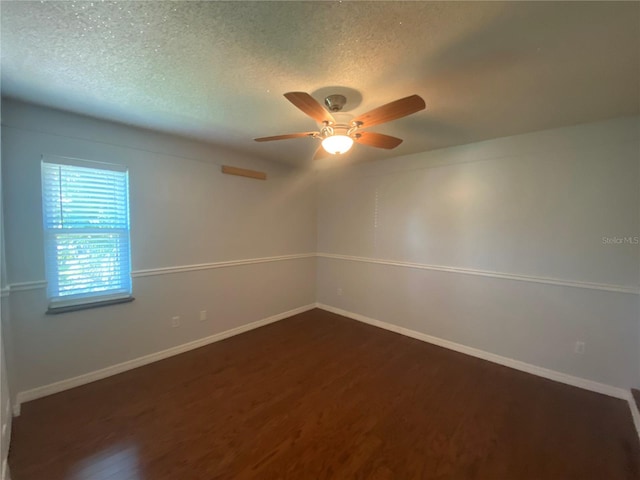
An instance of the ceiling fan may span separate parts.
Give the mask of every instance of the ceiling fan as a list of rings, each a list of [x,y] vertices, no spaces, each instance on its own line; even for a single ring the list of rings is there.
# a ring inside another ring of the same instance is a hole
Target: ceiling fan
[[[362,131],[363,129],[401,118],[422,110],[426,107],[424,100],[419,95],[412,95],[386,104],[356,117],[348,123],[338,123],[330,112],[340,112],[346,103],[346,97],[338,94],[326,96],[325,101],[326,109],[310,95],[305,92],[290,92],[283,94],[291,103],[303,112],[321,124],[320,131],[295,133],[266,137],[256,138],[255,141],[260,142],[289,139],[293,138],[308,137],[321,140],[321,145],[316,152],[314,159],[320,158],[327,153],[332,155],[345,153],[353,146],[354,142],[378,148],[393,149],[402,143],[402,139],[384,134]]]

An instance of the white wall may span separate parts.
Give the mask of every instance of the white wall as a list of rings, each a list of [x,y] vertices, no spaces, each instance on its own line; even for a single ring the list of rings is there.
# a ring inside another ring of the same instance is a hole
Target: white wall
[[[12,427],[12,411],[10,387],[9,379],[7,374],[8,370],[7,359],[11,358],[10,353],[5,347],[5,345],[10,345],[9,307],[6,274],[6,258],[4,244],[3,196],[1,181],[0,183],[0,480],[9,480],[10,476],[8,464],[8,456]],[[2,164],[0,153],[0,173]]]
[[[298,172],[205,144],[4,100],[3,107],[2,148],[8,281],[12,286],[10,299],[13,392],[23,392],[176,346],[302,306],[316,301],[457,343],[590,380],[624,388],[640,385],[639,324],[639,245],[603,245],[602,237],[640,236],[639,118],[627,118],[512,137],[366,164],[324,170],[318,173]],[[130,167],[134,303],[46,317],[40,197],[40,155],[44,153],[123,163]],[[158,268],[293,255],[290,259],[164,274]],[[263,182],[220,174],[220,162],[269,172],[269,181]],[[584,355],[572,353],[576,339],[587,343]],[[172,315],[180,315],[184,324],[175,330],[168,325]],[[202,308],[210,312],[207,322],[197,320]],[[303,255],[318,250],[320,258]]]
[[[0,407],[1,411],[0,416],[0,426],[1,430],[0,439],[0,480],[9,480],[8,454],[11,435],[12,419],[10,395],[8,387],[7,375],[4,348],[4,340],[0,334]]]
[[[154,269],[314,253],[316,244],[315,190],[313,174],[298,172],[206,144],[86,118],[3,99],[2,146],[7,262],[7,273],[10,290],[11,324],[16,392],[23,392],[176,346],[315,302],[315,257],[302,255],[291,259],[162,274]],[[122,164],[129,166],[133,284],[134,303],[50,316],[44,314],[46,307],[40,184],[40,161],[42,153]],[[267,171],[267,182],[220,174],[220,163]],[[181,315],[182,326],[171,329],[170,318]],[[200,323],[199,310],[207,310],[209,319]]]
[[[326,170],[320,173],[318,191],[318,302],[457,343],[560,372],[622,388],[638,385],[640,378],[638,344],[640,247],[636,244],[603,244],[603,237],[636,237],[640,235],[640,118],[634,117],[522,135],[350,167]],[[576,340],[587,342],[584,355],[573,353]],[[389,265],[387,261],[409,263],[414,265]]]

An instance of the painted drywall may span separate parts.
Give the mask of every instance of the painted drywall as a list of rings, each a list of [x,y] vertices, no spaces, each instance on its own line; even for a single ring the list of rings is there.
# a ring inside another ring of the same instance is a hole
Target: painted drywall
[[[637,117],[528,134],[383,161],[304,173],[206,144],[4,100],[2,138],[8,280],[12,285],[10,325],[15,392],[30,390],[193,341],[317,301],[324,304],[535,365],[622,388],[640,384],[638,268],[640,253],[634,242],[606,243],[602,239],[637,237],[640,214]],[[122,163],[130,168],[134,303],[47,317],[44,285],[43,266],[39,162],[42,153]],[[276,261],[160,274],[159,268],[304,254],[318,251],[320,258],[305,256]],[[221,163],[267,171],[270,180],[263,182],[220,174]],[[370,262],[378,259],[412,263],[411,267]],[[587,342],[582,356],[573,352],[576,339]],[[181,315],[181,327],[169,327],[173,315]],[[199,321],[199,311],[207,309],[209,320]],[[342,255],[350,258],[329,258],[322,253]]]
[[[9,327],[9,307],[7,293],[8,293],[6,277],[6,258],[4,244],[4,231],[2,182],[0,180],[0,480],[9,480],[8,454],[12,428],[12,411],[10,387],[10,382],[8,377],[7,358],[11,358],[4,345],[10,343]],[[0,173],[2,169],[2,157],[0,151]]]
[[[528,134],[323,172],[319,173],[318,200],[318,302],[474,348],[625,389],[637,384],[640,378],[638,355],[639,275],[640,118],[628,117],[597,123]],[[415,264],[407,267],[371,262],[377,259]],[[585,354],[574,354],[575,341],[586,342]],[[322,253],[363,258],[326,258]]]
[[[8,457],[12,425],[12,413],[9,388],[8,386],[6,366],[4,350],[4,340],[0,337],[0,416],[0,427],[1,431],[0,436],[0,480],[8,480],[10,476],[8,470]]]
[[[11,323],[16,391],[21,392],[144,356],[315,302],[315,257],[304,257],[220,268],[136,276],[135,272],[174,267],[304,254],[316,251],[315,191],[313,173],[299,172],[235,152],[219,149],[210,145],[65,113],[4,99],[2,124],[3,174],[8,282],[12,285],[10,296]],[[45,285],[35,283],[45,279],[40,184],[41,154],[63,156],[128,165],[130,181],[131,238],[134,303],[47,317]],[[221,174],[221,163],[264,171],[268,174],[267,182]],[[171,316],[181,316],[181,327],[171,328]],[[207,310],[207,320],[200,321],[200,310]]]

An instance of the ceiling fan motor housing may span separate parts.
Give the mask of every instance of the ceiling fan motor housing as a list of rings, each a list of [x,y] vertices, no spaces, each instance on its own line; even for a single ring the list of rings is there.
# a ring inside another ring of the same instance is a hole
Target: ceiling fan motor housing
[[[333,112],[340,112],[346,103],[346,97],[342,95],[338,94],[333,94],[335,95],[330,95],[325,98],[325,104],[329,110]]]

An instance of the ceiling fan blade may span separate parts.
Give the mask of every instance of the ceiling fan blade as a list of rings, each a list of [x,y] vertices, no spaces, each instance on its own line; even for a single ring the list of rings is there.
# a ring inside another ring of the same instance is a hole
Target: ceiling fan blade
[[[284,94],[285,97],[298,108],[313,119],[320,123],[327,122],[331,124],[336,123],[334,118],[325,108],[306,92],[289,92]]]
[[[264,137],[253,139],[257,142],[262,142],[278,140],[306,137],[312,137],[319,132],[301,132],[299,133],[288,134],[266,137]]]
[[[395,137],[378,133],[368,132],[358,132],[359,137],[355,137],[355,141],[362,144],[374,147],[388,149],[392,149],[400,145],[403,141],[402,139]]]
[[[362,128],[364,128],[380,124],[404,117],[424,109],[426,105],[423,99],[417,95],[412,95],[407,97],[394,101],[358,116],[353,121],[362,123]]]

